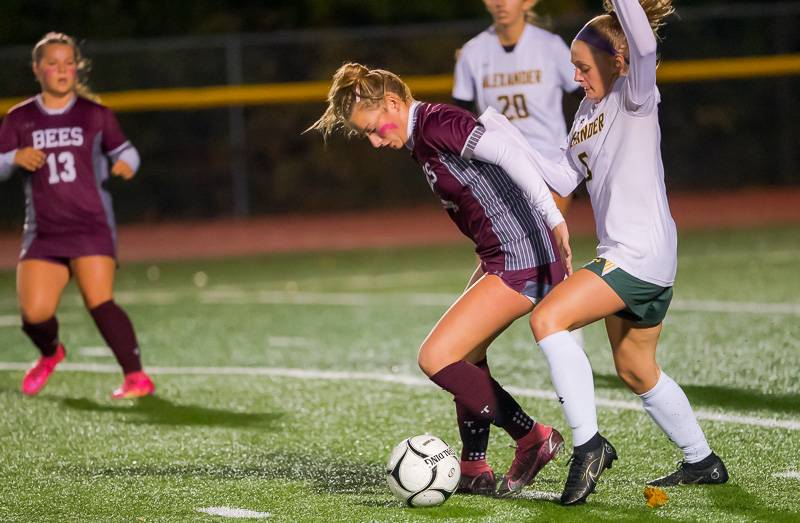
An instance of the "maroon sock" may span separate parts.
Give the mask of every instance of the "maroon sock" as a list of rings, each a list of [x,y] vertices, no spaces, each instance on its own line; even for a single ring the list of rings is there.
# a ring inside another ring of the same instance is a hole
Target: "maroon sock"
[[[489,437],[491,423],[480,418],[472,415],[468,409],[457,399],[455,399],[456,411],[460,436],[462,442],[461,461],[474,461],[485,460]],[[488,376],[491,376],[486,358],[474,365]]]
[[[119,364],[125,374],[142,370],[137,339],[131,322],[127,315],[113,300],[109,300],[89,311],[104,339],[113,352]]]
[[[485,423],[493,423],[498,413],[497,404],[490,378],[474,364],[464,361],[459,361],[449,365],[430,377],[432,381],[445,390],[453,394],[455,401],[465,409],[474,420],[479,420]]]
[[[22,322],[22,329],[25,333],[39,350],[43,357],[52,357],[55,353],[59,342],[58,335],[58,322],[55,316],[40,323],[29,323],[23,317]]]

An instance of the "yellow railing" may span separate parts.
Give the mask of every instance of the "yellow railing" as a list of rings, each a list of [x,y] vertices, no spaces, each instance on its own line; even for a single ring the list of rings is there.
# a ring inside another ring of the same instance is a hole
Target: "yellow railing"
[[[248,105],[323,102],[330,84],[326,81],[310,82],[282,83],[164,89],[135,90],[101,93],[102,102],[118,112],[133,111],[186,110]],[[800,75],[800,54],[737,58],[673,61],[662,63],[658,71],[658,82],[663,83],[672,83],[781,76]],[[451,92],[453,78],[449,75],[432,76],[404,76],[416,96],[446,95]],[[10,107],[19,102],[20,98],[2,98],[0,102],[0,114],[4,114]]]

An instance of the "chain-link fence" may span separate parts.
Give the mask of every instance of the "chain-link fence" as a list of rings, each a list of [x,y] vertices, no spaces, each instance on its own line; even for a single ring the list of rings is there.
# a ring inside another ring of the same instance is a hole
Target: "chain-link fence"
[[[374,151],[365,143],[334,138],[325,149],[318,136],[300,134],[325,109],[322,101],[313,103],[239,107],[206,110],[124,113],[119,115],[123,127],[144,158],[140,174],[131,182],[111,181],[120,221],[294,212],[309,212],[407,205],[430,199],[429,189],[418,169],[404,152]],[[234,35],[215,37],[99,42],[85,42],[84,51],[94,62],[91,86],[98,91],[314,80],[326,80],[343,61],[354,60],[406,75],[445,74],[452,71],[455,49],[486,27],[487,23],[471,22],[346,30]],[[795,125],[799,120],[800,76],[662,84],[661,124],[663,153],[669,189],[692,190],[800,183]],[[777,4],[731,5],[718,8],[685,10],[665,28],[661,51],[664,61],[793,53],[800,51],[800,1]],[[26,96],[38,91],[30,72],[30,49],[24,46],[0,49],[2,96]],[[23,204],[20,176],[0,186],[0,224],[20,224]],[[554,20],[553,29],[569,41],[587,17]],[[438,101],[450,99],[444,92]]]

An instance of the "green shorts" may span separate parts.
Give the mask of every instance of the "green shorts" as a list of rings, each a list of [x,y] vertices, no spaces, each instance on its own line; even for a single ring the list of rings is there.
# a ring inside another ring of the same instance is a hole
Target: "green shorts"
[[[622,270],[613,263],[603,258],[596,258],[583,267],[601,277],[623,301],[626,305],[626,308],[616,313],[617,316],[630,320],[643,327],[655,326],[662,322],[666,314],[673,295],[672,287],[662,287],[639,279]]]

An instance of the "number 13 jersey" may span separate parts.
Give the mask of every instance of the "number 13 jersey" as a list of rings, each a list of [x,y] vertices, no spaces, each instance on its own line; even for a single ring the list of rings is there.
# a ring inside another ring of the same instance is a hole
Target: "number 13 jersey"
[[[47,156],[45,162],[36,172],[23,171],[26,202],[25,239],[60,236],[110,233],[113,237],[115,227],[110,194],[103,185],[109,175],[109,157],[117,155],[131,145],[123,133],[113,113],[106,107],[78,96],[64,109],[56,110],[45,108],[39,95],[23,102],[11,109],[4,119],[0,128],[0,153],[30,147],[40,150]]]
[[[548,159],[556,161],[561,157],[561,147],[566,137],[566,128],[562,105],[563,91],[572,92],[580,86],[573,80],[574,72],[568,47],[559,36],[527,23],[519,40],[511,51],[506,52],[492,26],[466,43],[460,51],[455,70],[453,94],[454,99],[474,102],[479,115],[491,106],[505,116],[521,131],[528,143]]]

